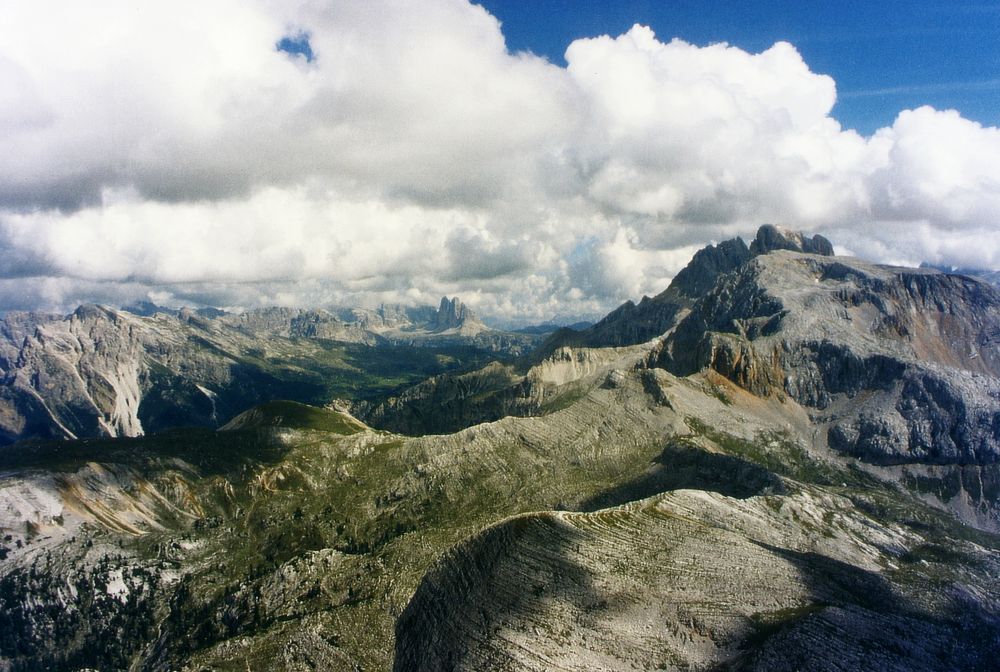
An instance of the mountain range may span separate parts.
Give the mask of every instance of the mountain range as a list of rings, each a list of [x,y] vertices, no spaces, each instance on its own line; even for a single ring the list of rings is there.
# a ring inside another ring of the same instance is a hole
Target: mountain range
[[[93,305],[82,306],[68,316],[10,312],[0,323],[0,444],[31,438],[132,437],[177,426],[199,425],[217,427],[255,403],[281,398],[323,405],[339,395],[375,393],[440,372],[492,357],[512,357],[530,348],[538,336],[489,330],[459,299],[445,297],[438,309],[382,306],[376,310],[346,309],[336,314],[321,310],[270,308],[232,314],[211,310],[165,310],[149,304],[134,307],[140,314]],[[414,352],[414,348],[434,348],[434,352]]]
[[[229,371],[235,390],[261,383],[233,374],[234,353],[266,348],[256,362],[289,362],[306,371],[324,358],[296,354],[327,339],[327,317],[264,311],[257,316],[135,316],[92,306],[49,322],[8,315],[4,365],[38,396],[10,384],[4,422],[39,403],[67,430],[49,429],[49,436],[69,438],[71,418],[94,417],[89,440],[23,441],[0,449],[0,665],[6,669],[573,670],[992,670],[1000,648],[1000,291],[982,280],[932,269],[883,266],[834,255],[831,242],[766,225],[749,244],[738,239],[707,247],[657,296],[624,305],[590,328],[558,331],[500,361],[474,361],[323,408],[275,398],[235,413],[225,422],[122,439],[155,389],[211,388],[202,371]],[[449,300],[413,334],[498,338],[487,330],[460,334],[469,315]],[[99,412],[88,415],[39,391],[84,389]],[[405,341],[407,330],[377,332],[355,320],[358,331]],[[160,365],[174,387],[147,386]]]

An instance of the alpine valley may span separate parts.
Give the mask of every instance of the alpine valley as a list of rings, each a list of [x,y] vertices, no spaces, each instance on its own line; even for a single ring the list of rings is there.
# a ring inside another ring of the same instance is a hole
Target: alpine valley
[[[214,309],[168,311],[149,304],[116,310],[94,305],[81,306],[69,316],[11,312],[0,323],[0,444],[32,438],[132,437],[173,427],[195,425],[217,428],[253,404],[278,398],[322,405],[339,395],[353,400],[382,395],[435,374],[500,358],[505,360],[528,349],[540,336],[490,330],[458,299],[442,298],[439,309],[381,306],[376,311],[352,309],[337,311],[271,308],[230,315]]]
[[[984,280],[934,269],[888,267],[836,255],[826,240],[764,225],[749,245],[739,238],[702,249],[660,295],[625,304],[591,327],[540,334],[491,331],[455,299],[434,308],[335,312],[271,309],[237,315],[83,306],[68,317],[8,313],[0,329],[0,528],[0,670],[987,670],[1000,658],[1000,293]]]

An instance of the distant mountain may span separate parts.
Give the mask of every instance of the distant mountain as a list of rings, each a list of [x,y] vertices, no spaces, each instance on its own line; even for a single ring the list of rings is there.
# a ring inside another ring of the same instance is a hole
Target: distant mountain
[[[147,300],[142,300],[121,306],[121,310],[139,316],[150,317],[158,313],[173,315],[179,314],[180,310],[173,309],[161,306]],[[227,314],[227,311],[212,307],[201,307],[194,309],[187,308],[183,310],[190,312],[202,317],[211,318],[219,317]]]
[[[421,378],[495,357],[519,356],[533,345],[532,336],[488,330],[458,299],[443,299],[440,310],[384,308],[336,315],[326,311],[268,307],[239,314],[192,310],[166,311],[147,303],[133,307],[149,317],[92,305],[81,306],[69,316],[10,313],[0,323],[0,444],[28,438],[75,438],[99,436],[134,436],[171,427],[195,425],[215,426],[250,406],[269,399],[284,398],[323,404],[338,396],[363,398]],[[432,352],[412,353],[414,346],[457,349],[455,357],[443,359]]]
[[[334,311],[276,307],[255,309],[240,313],[231,313],[211,307],[171,309],[159,306],[149,301],[141,301],[124,306],[122,310],[138,316],[151,317],[157,314],[176,316],[186,321],[198,318],[217,320],[216,324],[233,327],[249,333],[290,337],[323,338],[345,342],[378,343],[426,341],[426,345],[441,343],[471,338],[486,332],[494,332],[498,335],[510,333],[491,329],[482,323],[476,314],[458,298],[443,297],[437,310],[429,306],[416,307],[384,304],[375,309],[345,308]],[[481,337],[480,342],[488,346],[490,335]],[[501,337],[495,340],[503,343],[502,349],[511,343]],[[525,344],[530,344],[529,340],[522,339]]]
[[[944,273],[979,278],[995,286],[1000,286],[1000,270],[992,270],[963,268],[934,264],[923,262],[919,268],[929,268],[938,270]]]
[[[433,330],[438,333],[447,331],[467,335],[475,335],[488,329],[471,310],[457,298],[450,299],[443,297],[433,323]]]

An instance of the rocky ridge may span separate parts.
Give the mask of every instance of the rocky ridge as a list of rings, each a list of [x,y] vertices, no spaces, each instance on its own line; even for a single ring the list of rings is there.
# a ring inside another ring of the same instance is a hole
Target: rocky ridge
[[[662,336],[681,321],[695,301],[712,289],[719,278],[737,269],[750,259],[779,249],[820,254],[826,256],[833,255],[833,247],[829,241],[818,235],[811,237],[772,225],[763,225],[749,246],[740,237],[705,247],[696,253],[686,267],[679,272],[666,290],[654,297],[643,297],[638,304],[628,301],[591,327],[581,331],[561,330],[552,335],[538,350],[535,357],[542,358],[562,346],[591,347],[624,346],[639,344]]]
[[[620,348],[581,348],[561,347],[544,359],[524,370],[523,365],[493,362],[482,368],[471,372],[436,376],[405,390],[401,393],[376,402],[355,402],[347,405],[351,412],[374,427],[409,435],[438,434],[451,433],[476,424],[498,420],[504,417],[541,415],[566,406],[614,372],[634,366],[653,347],[649,344]]]
[[[661,337],[629,348],[557,348],[524,369],[494,365],[473,374],[432,381],[382,418],[456,404],[455,423],[478,423],[477,414],[530,389],[523,417],[505,417],[445,434],[406,436],[371,428],[337,411],[276,402],[247,412],[221,432],[168,433],[141,439],[23,444],[0,453],[0,526],[8,537],[0,570],[0,650],[9,669],[85,666],[139,669],[499,669],[979,670],[988,668],[1000,653],[1000,539],[994,534],[1000,489],[992,476],[1000,435],[987,421],[998,413],[996,352],[975,339],[995,328],[997,293],[982,283],[933,272],[883,267],[827,255],[821,240],[765,231],[766,252],[736,241],[713,247],[668,292],[701,286]],[[863,426],[864,413],[892,420],[864,449],[836,444],[837,432]]]
[[[916,540],[905,528],[870,528],[870,520],[845,499],[808,489],[789,495],[738,499],[700,490],[677,490],[645,500],[593,513],[542,512],[508,519],[453,549],[424,579],[397,625],[395,669],[513,670],[652,669],[710,669],[719,665],[735,665],[744,670],[828,669],[937,670],[945,660],[951,670],[987,666],[995,646],[979,640],[991,627],[972,612],[958,629],[942,612],[962,613],[970,605],[959,595],[927,597],[883,578],[882,558],[904,556]],[[803,525],[824,526],[823,517],[837,521],[818,537],[803,533]],[[468,596],[455,604],[454,595]]]
[[[816,448],[845,454],[932,491],[947,492],[946,481],[959,480],[965,519],[995,529],[999,514],[990,484],[967,486],[970,477],[984,484],[997,483],[1000,457],[1000,346],[990,335],[1000,330],[1000,295],[995,288],[971,278],[928,270],[875,266],[858,260],[779,251],[753,258],[702,298],[659,348],[654,363],[682,376],[709,368],[758,396],[788,396],[809,410],[817,431]],[[934,477],[924,467],[935,464]]]

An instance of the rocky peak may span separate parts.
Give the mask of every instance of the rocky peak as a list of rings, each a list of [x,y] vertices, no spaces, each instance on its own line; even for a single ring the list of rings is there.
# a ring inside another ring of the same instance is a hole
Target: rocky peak
[[[751,258],[779,250],[784,250],[828,256],[834,256],[833,247],[829,240],[819,235],[807,236],[802,233],[767,224],[758,229],[755,238],[749,246],[739,237],[708,246],[698,251],[687,265],[675,277],[668,290],[658,298],[670,296],[675,299],[696,299],[710,291],[720,276],[735,270]]]
[[[833,247],[829,240],[822,236],[816,235],[809,237],[800,232],[793,231],[769,224],[760,227],[749,249],[751,255],[756,256],[778,250],[785,250],[829,256],[834,256]]]
[[[622,346],[638,344],[659,336],[670,330],[693,304],[711,292],[720,278],[737,270],[753,258],[777,250],[788,250],[833,257],[833,245],[819,234],[811,237],[771,225],[764,225],[759,229],[750,247],[739,237],[701,248],[675,277],[668,288],[651,299],[646,297],[638,304],[628,300],[591,327],[580,332],[561,330],[554,333],[535,355],[542,360],[560,346],[593,347]]]
[[[457,297],[450,299],[447,297],[442,297],[440,305],[434,320],[433,327],[436,331],[442,331],[455,328],[460,328],[469,323],[479,323],[478,317],[474,314],[472,310],[462,303]]]
[[[116,316],[112,310],[96,304],[82,304],[73,312],[72,317],[77,320],[82,321],[94,321],[106,319],[114,319]]]
[[[751,258],[751,251],[743,240],[738,237],[732,240],[724,241],[716,245],[710,245],[698,251],[686,267],[679,272],[671,284],[671,289],[688,298],[696,298],[708,292],[714,285],[720,274],[727,273],[735,269]]]

